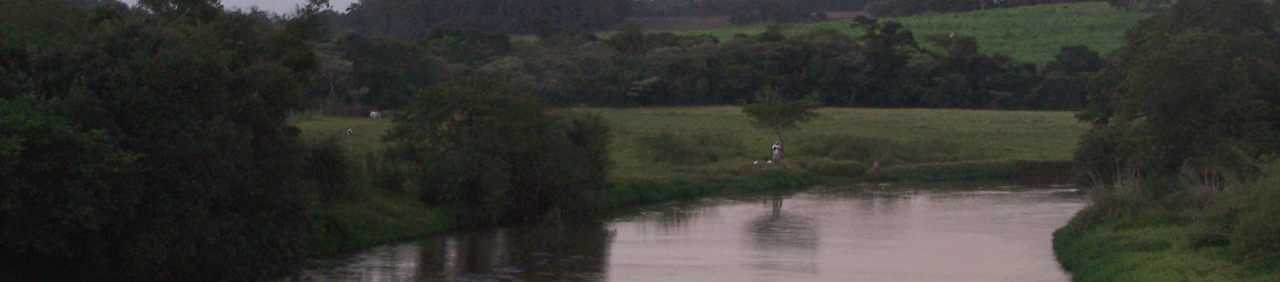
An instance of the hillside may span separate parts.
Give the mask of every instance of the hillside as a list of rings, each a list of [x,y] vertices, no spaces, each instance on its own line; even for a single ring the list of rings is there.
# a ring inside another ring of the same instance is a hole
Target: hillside
[[[1003,53],[1021,61],[1041,63],[1052,59],[1061,46],[1083,44],[1104,54],[1123,46],[1123,32],[1151,14],[1117,10],[1112,8],[1105,2],[1042,5],[1003,9],[996,9],[958,13],[917,15],[909,17],[882,19],[901,22],[912,31],[920,42],[927,35],[951,34],[975,36],[985,53]],[[765,30],[765,24],[751,26],[679,31],[674,32],[688,35],[709,34],[724,39],[731,38],[736,34],[759,34]],[[831,28],[857,34],[861,32],[850,29],[848,20],[806,24],[795,24],[783,26],[789,34],[797,34],[820,28]],[[661,26],[662,21],[643,19],[647,26]],[[715,26],[710,23],[699,22],[699,27]],[[673,27],[664,27],[657,30],[681,30]],[[675,19],[670,20],[695,22],[689,19]]]

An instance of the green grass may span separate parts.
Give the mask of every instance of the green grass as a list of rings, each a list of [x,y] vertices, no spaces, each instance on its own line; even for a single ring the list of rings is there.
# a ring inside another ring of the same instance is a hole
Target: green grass
[[[900,22],[915,34],[918,41],[925,45],[924,37],[931,35],[962,35],[975,37],[984,53],[993,53],[1007,54],[1019,61],[1041,63],[1052,60],[1063,45],[1085,45],[1104,54],[1123,46],[1124,32],[1142,19],[1149,17],[1151,13],[1137,12],[1127,12],[1109,7],[1106,2],[1089,2],[1085,3],[1055,4],[943,14],[934,13],[907,17],[882,18],[881,21],[890,20]],[[849,29],[850,21],[838,21],[807,24],[784,25],[784,34],[790,35],[801,34],[819,28],[828,28],[845,31],[858,36],[862,31]],[[676,34],[696,35],[709,34],[724,39],[732,38],[736,34],[758,35],[766,29],[764,24],[750,26],[682,32]]]
[[[1080,122],[1069,112],[958,110],[922,109],[871,109],[828,108],[819,110],[818,118],[786,133],[788,150],[785,158],[820,159],[826,156],[807,155],[804,151],[825,138],[848,140],[857,139],[879,149],[872,149],[898,155],[878,160],[892,166],[898,158],[903,165],[988,160],[1035,160],[1064,161],[1070,159],[1080,134],[1088,127]],[[680,107],[570,110],[599,114],[610,123],[612,140],[610,155],[615,167],[611,179],[679,176],[689,178],[722,178],[755,174],[765,168],[750,163],[768,158],[770,146],[776,138],[769,132],[751,126],[749,118],[736,106]],[[302,137],[308,139],[337,137],[354,158],[385,148],[380,138],[393,124],[388,120],[319,116],[295,117],[293,123],[302,130]],[[646,151],[654,137],[664,133],[686,141],[710,159],[688,164],[670,164],[653,161]],[[355,136],[345,136],[347,127],[356,130]]]
[[[381,141],[384,134],[392,128],[394,124],[391,120],[386,118],[377,120],[365,117],[347,117],[325,116],[310,114],[294,116],[289,122],[301,130],[301,137],[305,140],[317,140],[327,138],[336,138],[351,157],[356,158],[381,151],[387,146]],[[351,136],[347,135],[347,129],[352,129],[355,133]]]
[[[878,179],[901,179],[924,180],[1007,177],[1012,160],[1068,160],[1079,134],[1086,128],[1067,112],[1039,112],[905,109],[862,109],[832,108],[820,110],[820,117],[787,133],[788,146],[798,152],[788,154],[783,165],[757,165],[750,162],[767,158],[774,139],[771,133],[750,126],[749,119],[737,106],[692,107],[566,110],[600,114],[611,126],[610,156],[615,166],[609,178],[611,187],[603,192],[604,206],[612,208],[725,193],[753,192],[804,187],[823,181],[814,174],[803,170],[798,164],[802,159],[827,169],[855,168],[864,170],[869,164],[856,165],[849,162],[865,162],[861,159],[830,160],[833,155],[821,150],[839,149],[842,142],[870,148],[869,158],[891,157],[882,169],[869,176]],[[311,243],[311,252],[316,255],[329,255],[390,242],[434,234],[448,230],[452,221],[444,213],[417,200],[416,191],[396,191],[382,187],[352,187],[349,195],[327,202],[314,201],[311,208],[315,231]],[[370,155],[386,147],[380,137],[393,126],[389,120],[309,115],[299,115],[290,121],[302,131],[300,136],[309,140],[335,138],[347,150],[355,170]],[[670,143],[687,142],[689,151],[703,156],[688,164],[672,164],[654,161],[642,150],[655,140]],[[370,179],[351,179],[354,186],[378,185]],[[356,130],[355,136],[346,136],[347,127]],[[370,176],[353,171],[353,178]],[[810,153],[800,153],[808,145]],[[821,142],[836,144],[804,145]],[[667,139],[654,138],[665,134]]]
[[[313,232],[309,244],[311,254],[315,256],[329,256],[387,243],[441,233],[450,230],[453,221],[443,212],[431,207],[427,206],[412,195],[373,191],[350,197],[357,200],[348,200],[322,204],[318,203],[313,204],[312,213]]]
[[[1055,232],[1053,241],[1055,252],[1063,266],[1073,272],[1073,281],[1084,282],[1131,281],[1135,282],[1198,281],[1276,281],[1280,276],[1275,270],[1259,269],[1244,261],[1230,250],[1226,243],[1206,227],[1196,224],[1186,216],[1150,211],[1139,216],[1106,220],[1094,226],[1079,229],[1076,219],[1066,227]]]
[[[866,109],[829,108],[820,110],[818,118],[786,133],[787,158],[804,159],[818,159],[824,156],[807,156],[800,153],[806,142],[832,136],[853,139],[868,138],[894,143],[883,147],[906,148],[925,152],[889,152],[907,155],[937,153],[950,158],[933,160],[922,158],[920,162],[904,161],[904,165],[925,162],[959,162],[979,160],[1069,160],[1080,134],[1087,128],[1086,124],[1078,123],[1071,112],[1044,112],[922,109]],[[611,158],[615,166],[613,178],[652,177],[679,175],[690,177],[747,175],[759,170],[762,165],[752,165],[753,161],[766,159],[775,137],[767,131],[751,127],[749,118],[736,106],[709,107],[630,108],[626,109],[576,109],[599,114],[612,126]],[[708,149],[716,161],[699,164],[672,165],[654,162],[643,152],[649,137],[665,133],[694,140],[719,140],[710,145],[718,148]]]

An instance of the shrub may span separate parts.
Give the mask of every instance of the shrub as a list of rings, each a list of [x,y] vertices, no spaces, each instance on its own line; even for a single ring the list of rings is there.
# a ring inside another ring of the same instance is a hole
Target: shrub
[[[344,150],[337,138],[332,137],[311,142],[307,144],[307,153],[302,172],[304,177],[310,184],[312,192],[323,201],[327,201],[349,196],[349,164]]]
[[[1280,166],[1273,165],[1269,170],[1270,175],[1260,180],[1242,186],[1233,201],[1219,201],[1219,205],[1233,206],[1233,210],[1237,212],[1234,224],[1229,231],[1231,235],[1232,248],[1236,251],[1257,258],[1273,260],[1280,257],[1280,219],[1280,206],[1275,204],[1280,202]]]
[[[395,126],[387,137],[394,143],[392,154],[400,161],[406,163],[419,178],[417,182],[421,190],[421,197],[426,203],[441,204],[464,225],[483,225],[535,221],[551,216],[557,216],[569,209],[590,210],[592,196],[603,188],[609,165],[607,157],[608,130],[601,118],[590,116],[565,117],[549,114],[527,93],[497,82],[481,79],[461,79],[435,85],[419,93],[417,101],[394,119]]]

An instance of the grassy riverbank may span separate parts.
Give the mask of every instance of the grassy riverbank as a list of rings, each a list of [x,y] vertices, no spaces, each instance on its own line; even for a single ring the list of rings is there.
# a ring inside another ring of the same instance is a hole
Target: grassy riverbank
[[[1271,167],[1270,176],[1255,182],[1239,184],[1212,196],[1213,201],[1202,208],[1173,209],[1166,207],[1168,199],[1155,200],[1131,187],[1121,187],[1112,191],[1101,187],[1092,204],[1073,218],[1069,224],[1054,233],[1053,246],[1060,262],[1073,273],[1073,280],[1078,282],[1145,281],[1280,281],[1280,222],[1273,220],[1280,215],[1280,208],[1274,205],[1280,198],[1280,167]]]
[[[749,119],[735,106],[608,109],[565,109],[601,115],[612,127],[610,155],[614,168],[609,177],[610,188],[602,192],[602,205],[613,208],[727,193],[743,193],[804,188],[830,179],[818,175],[841,177],[836,179],[904,180],[1007,179],[1017,174],[1018,170],[1040,162],[1061,162],[1069,159],[1075,141],[1085,126],[1076,122],[1071,113],[1001,111],[899,109],[823,109],[819,118],[788,133],[785,160],[781,165],[762,165],[774,138],[770,133],[750,126]],[[329,255],[394,241],[440,233],[450,229],[452,220],[443,213],[421,203],[413,189],[383,187],[376,173],[361,173],[378,162],[375,153],[385,148],[380,136],[393,125],[390,121],[365,118],[298,115],[292,120],[306,140],[333,139],[347,151],[352,173],[346,196],[326,201],[314,200],[312,205],[315,233],[312,239],[312,254]],[[876,161],[882,166],[872,170]],[[347,136],[348,127],[355,133]]]
[[[1019,61],[1040,63],[1052,60],[1062,45],[1085,45],[1104,54],[1122,46],[1125,31],[1150,14],[1143,12],[1128,12],[1112,8],[1104,1],[1083,3],[1053,4],[1000,9],[992,9],[958,13],[933,13],[914,16],[882,19],[900,22],[915,34],[922,43],[924,36],[957,34],[975,37],[985,53],[996,53],[1007,54]],[[849,21],[833,21],[817,23],[785,25],[786,34],[799,34],[819,28],[828,28],[858,34],[862,31],[850,30]],[[731,38],[736,34],[758,35],[766,29],[764,25],[680,32],[678,34],[709,34],[724,39]]]

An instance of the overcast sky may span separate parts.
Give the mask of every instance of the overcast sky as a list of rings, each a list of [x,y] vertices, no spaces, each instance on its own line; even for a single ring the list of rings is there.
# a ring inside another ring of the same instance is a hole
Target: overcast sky
[[[260,10],[268,11],[280,14],[288,14],[293,12],[297,6],[305,4],[308,0],[220,0],[223,6],[229,8],[235,8],[248,9],[256,5]],[[358,0],[329,0],[333,10],[343,14],[349,5]],[[137,0],[118,0],[130,5],[136,5]]]

